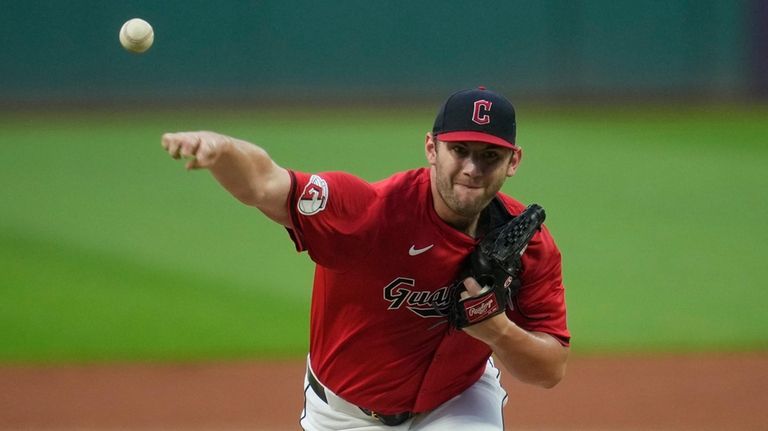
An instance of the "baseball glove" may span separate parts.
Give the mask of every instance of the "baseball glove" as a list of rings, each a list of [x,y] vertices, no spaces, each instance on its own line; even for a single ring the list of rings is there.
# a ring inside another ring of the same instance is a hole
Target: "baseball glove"
[[[544,209],[536,204],[531,204],[521,214],[485,235],[468,257],[463,276],[451,286],[447,315],[449,321],[452,326],[459,329],[478,323],[503,312],[506,307],[508,299],[516,295],[520,285],[519,274],[521,267],[521,257],[534,234],[541,226],[545,218]],[[463,281],[468,276],[473,277],[482,287],[481,293],[475,296],[462,298],[462,292],[466,291]]]

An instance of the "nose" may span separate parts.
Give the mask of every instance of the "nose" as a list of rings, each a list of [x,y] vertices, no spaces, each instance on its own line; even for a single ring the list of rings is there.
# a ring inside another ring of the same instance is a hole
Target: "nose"
[[[462,173],[468,176],[472,177],[476,177],[482,175],[482,171],[480,162],[475,155],[465,158],[462,168]]]

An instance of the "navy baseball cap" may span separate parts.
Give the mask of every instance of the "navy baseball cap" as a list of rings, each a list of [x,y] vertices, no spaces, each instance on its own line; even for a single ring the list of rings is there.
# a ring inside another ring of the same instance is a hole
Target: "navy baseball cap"
[[[483,87],[459,91],[451,95],[445,102],[438,113],[432,131],[436,138],[443,142],[470,141],[483,142],[508,148],[517,149],[515,142],[516,132],[515,110],[512,104],[506,98]]]

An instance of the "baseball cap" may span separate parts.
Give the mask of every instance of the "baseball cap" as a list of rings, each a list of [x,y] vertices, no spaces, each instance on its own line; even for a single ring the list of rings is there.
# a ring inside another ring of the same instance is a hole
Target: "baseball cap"
[[[515,143],[516,132],[515,111],[513,105],[506,98],[483,87],[475,89],[462,90],[450,95],[440,109],[435,120],[432,132],[435,137],[443,142],[468,141],[483,142],[508,148],[518,148]]]

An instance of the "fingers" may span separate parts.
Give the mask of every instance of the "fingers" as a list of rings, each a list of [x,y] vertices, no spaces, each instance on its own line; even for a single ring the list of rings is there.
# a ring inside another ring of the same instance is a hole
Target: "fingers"
[[[184,143],[180,146],[179,153],[182,158],[191,158],[196,156],[197,152],[200,147],[201,143],[201,137],[198,135],[194,135],[189,138],[189,140],[185,141],[186,145]]]
[[[471,297],[478,296],[486,292],[489,287],[482,287],[473,277],[469,277],[464,280],[465,291],[461,293],[461,299]]]
[[[198,169],[202,167],[197,163],[197,159],[194,158],[190,160],[185,164],[185,168],[188,170]]]
[[[173,158],[176,159],[180,158],[181,149],[184,145],[189,139],[188,134],[182,133],[166,133],[162,135],[161,144],[166,152]]]
[[[214,135],[210,133],[200,132],[182,132],[178,133],[166,133],[162,135],[161,144],[164,150],[174,159],[191,159],[185,165],[187,169],[197,169],[209,166],[215,158],[216,140]]]
[[[206,166],[210,164],[216,158],[217,152],[218,141],[215,139],[207,139],[204,141],[200,141],[196,150],[195,156],[197,160],[197,165]]]

